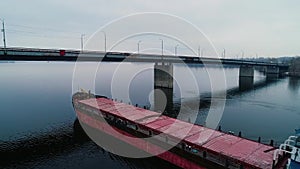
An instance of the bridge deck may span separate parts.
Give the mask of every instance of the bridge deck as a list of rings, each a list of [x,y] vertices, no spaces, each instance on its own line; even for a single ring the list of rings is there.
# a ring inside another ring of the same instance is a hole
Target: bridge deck
[[[46,49],[24,48],[0,48],[0,61],[85,61],[98,62],[102,61],[111,62],[142,62],[153,63],[158,62],[181,63],[206,64],[216,64],[239,65],[262,66],[273,66],[280,67],[284,69],[288,69],[288,65],[275,63],[265,62],[252,61],[236,59],[224,59],[216,57],[208,57],[188,56],[161,55],[153,54],[143,54],[120,52],[107,52],[107,53],[96,51],[84,51],[72,50]]]

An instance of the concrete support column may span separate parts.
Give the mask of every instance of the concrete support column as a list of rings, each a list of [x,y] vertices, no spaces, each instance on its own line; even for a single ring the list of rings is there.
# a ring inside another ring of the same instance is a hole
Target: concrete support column
[[[171,117],[177,117],[177,114],[174,113],[177,113],[173,111],[173,90],[169,88],[156,88],[154,92],[154,111],[161,113],[164,113],[164,115],[167,115]]]
[[[279,74],[280,73],[279,68],[278,66],[267,66],[266,70],[266,74]]]
[[[254,78],[252,77],[239,77],[239,90],[241,91],[245,91],[251,89],[255,88],[254,87]]]
[[[173,65],[171,64],[167,64],[163,63],[161,64],[155,63],[154,68],[154,87],[160,87],[173,89]]]
[[[171,64],[159,63],[161,64],[155,63],[154,68],[154,111],[155,111],[170,115],[172,118],[173,110],[173,65]]]
[[[254,70],[253,66],[245,65],[241,65],[239,71],[239,77],[252,77],[253,79],[254,75]]]
[[[280,75],[284,75],[289,71],[289,67],[287,66],[285,67],[279,67],[279,73]]]
[[[254,70],[253,66],[245,65],[241,65],[239,71],[239,90],[242,91],[248,90],[253,88],[254,86]]]
[[[267,66],[266,69],[266,76],[267,80],[277,79],[279,77],[280,71],[279,67],[277,66]]]

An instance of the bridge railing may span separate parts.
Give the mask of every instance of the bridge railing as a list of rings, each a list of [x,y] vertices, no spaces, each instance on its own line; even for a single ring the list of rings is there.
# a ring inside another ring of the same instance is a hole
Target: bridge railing
[[[61,52],[63,51],[63,56],[68,57],[77,57],[81,52],[85,56],[98,58],[100,54],[106,57],[116,58],[120,59],[120,57],[125,57],[122,59],[128,58],[133,59],[136,61],[143,60],[152,61],[162,60],[160,61],[166,60],[171,62],[180,60],[189,63],[218,63],[236,65],[242,65],[265,66],[272,66],[283,67],[287,67],[290,65],[279,63],[272,63],[268,62],[254,61],[235,59],[229,59],[205,57],[198,57],[187,55],[173,56],[175,55],[166,55],[146,54],[142,54],[122,52],[109,52],[105,53],[100,51],[90,51],[86,50],[84,51],[64,49],[51,49],[29,48],[13,47],[9,48],[5,48],[1,47],[0,50],[0,55],[4,55],[5,53],[8,55],[27,56],[25,55],[32,56],[62,56]]]

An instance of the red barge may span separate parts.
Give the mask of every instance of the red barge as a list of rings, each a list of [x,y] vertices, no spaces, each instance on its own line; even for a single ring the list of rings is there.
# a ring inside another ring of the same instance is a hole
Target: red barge
[[[158,157],[182,168],[200,169],[207,168],[220,168],[243,169],[275,169],[284,168],[288,157],[283,155],[274,160],[273,157],[276,148],[240,137],[214,130],[201,126],[182,121],[159,114],[159,113],[118,102],[105,98],[89,98],[90,94],[84,93],[76,93],[73,97],[73,104],[78,118],[81,123],[113,137],[150,154],[156,155]],[[142,139],[127,140],[114,134],[116,132],[131,137],[150,137],[156,135],[157,143],[152,143]],[[175,147],[165,152],[159,154],[163,149],[161,144],[172,144],[172,142],[177,143]]]

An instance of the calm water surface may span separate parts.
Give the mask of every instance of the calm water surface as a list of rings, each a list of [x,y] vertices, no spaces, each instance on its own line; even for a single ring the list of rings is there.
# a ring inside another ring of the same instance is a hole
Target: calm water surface
[[[72,92],[80,88],[90,89],[89,84],[84,81],[88,74],[82,74],[80,86],[76,83],[72,85],[72,77],[74,69],[74,63],[62,63],[58,62],[44,63],[0,63],[0,77],[1,81],[0,96],[0,153],[1,157],[0,168],[134,168],[174,168],[174,166],[154,157],[145,159],[132,159],[120,157],[105,151],[83,136],[81,131],[74,124],[76,116],[71,103]],[[241,132],[244,137],[255,140],[260,136],[263,142],[268,143],[272,138],[277,145],[294,133],[294,129],[300,128],[300,78],[284,78],[269,80],[261,73],[255,72],[254,82],[258,85],[251,90],[239,91],[238,68],[225,68],[226,82],[225,88],[232,92],[228,92],[225,109],[219,124],[223,131]],[[96,93],[142,106],[151,107],[151,92],[153,88],[153,64],[137,64],[127,63],[121,66],[115,63],[111,64],[101,64],[95,77]],[[211,86],[207,70],[216,74],[221,74],[222,70],[217,68],[205,68],[195,65],[190,67],[174,65],[174,77],[179,81],[187,81],[192,77],[187,77],[187,71],[191,71],[199,88],[200,95],[211,92]],[[175,85],[173,93],[174,102],[179,103],[184,100],[192,100],[198,97],[197,92],[193,91],[189,83]],[[209,108],[203,105],[198,114],[196,123],[204,124]],[[130,101],[126,99],[120,90],[126,90],[130,97]],[[132,77],[129,86],[124,88],[128,77]],[[95,63],[85,63],[87,70]],[[222,82],[213,86],[221,86],[217,89],[222,89]],[[110,85],[114,85],[113,93]]]

